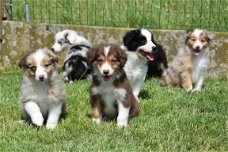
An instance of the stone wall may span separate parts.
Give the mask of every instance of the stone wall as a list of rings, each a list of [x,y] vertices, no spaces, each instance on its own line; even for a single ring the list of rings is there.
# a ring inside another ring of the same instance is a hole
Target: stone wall
[[[7,68],[17,63],[22,56],[27,51],[45,47],[49,48],[53,45],[54,41],[54,37],[57,32],[66,29],[71,29],[76,30],[80,34],[84,36],[93,44],[102,42],[122,44],[121,43],[123,35],[130,29],[122,28],[114,28],[96,27],[92,27],[69,25],[58,25],[36,24],[29,24],[20,22],[8,21],[3,21],[1,27],[1,33],[3,41],[0,47],[0,53],[2,60],[0,66]],[[216,33],[216,38],[211,42],[210,59],[210,63],[209,74],[214,76],[219,75],[228,75],[228,33]],[[178,49],[184,44],[185,35],[185,31],[179,31],[153,30],[154,36],[157,41],[162,44],[166,51],[168,56],[170,62],[176,54]],[[58,54],[62,63],[65,52],[62,52]]]

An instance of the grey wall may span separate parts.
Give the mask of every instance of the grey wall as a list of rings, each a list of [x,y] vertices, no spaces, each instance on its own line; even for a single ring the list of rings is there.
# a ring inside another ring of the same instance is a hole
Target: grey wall
[[[103,42],[120,44],[123,36],[129,29],[123,28],[115,28],[93,27],[80,26],[68,25],[57,25],[35,24],[28,24],[20,22],[8,21],[3,21],[2,24],[1,29],[3,41],[0,47],[0,58],[2,59],[0,63],[0,67],[8,68],[17,63],[22,56],[27,51],[45,47],[49,48],[53,45],[54,41],[54,37],[56,33],[64,29],[71,29],[75,30],[80,34],[84,36],[93,44]],[[214,76],[219,75],[228,75],[228,33],[216,33],[216,38],[211,42],[210,59],[210,63],[209,74]],[[184,44],[185,35],[185,31],[173,31],[157,30],[153,30],[154,36],[157,41],[162,44],[166,51],[168,56],[170,62],[176,54],[178,48]],[[58,54],[62,63],[64,57],[65,52],[64,52]]]

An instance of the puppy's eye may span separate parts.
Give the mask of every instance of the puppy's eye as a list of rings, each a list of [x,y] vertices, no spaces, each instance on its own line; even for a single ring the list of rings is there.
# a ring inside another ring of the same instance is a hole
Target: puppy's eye
[[[57,41],[60,45],[63,45],[64,43],[64,39],[61,39]]]
[[[48,63],[43,66],[46,67],[46,68],[50,66],[52,63]]]
[[[140,40],[142,44],[146,44],[147,42],[146,38],[145,37],[141,37]]]
[[[206,42],[206,40],[204,39],[202,39],[201,42]]]
[[[145,44],[148,42],[145,40],[143,40],[142,43]]]
[[[113,59],[111,60],[112,64],[117,64],[118,62],[118,60],[117,59]]]
[[[36,70],[36,66],[30,66],[29,69],[33,72],[37,71]]]
[[[103,60],[102,59],[98,59],[96,60],[97,64],[103,63],[102,62]]]
[[[196,40],[193,38],[190,39],[194,42]]]

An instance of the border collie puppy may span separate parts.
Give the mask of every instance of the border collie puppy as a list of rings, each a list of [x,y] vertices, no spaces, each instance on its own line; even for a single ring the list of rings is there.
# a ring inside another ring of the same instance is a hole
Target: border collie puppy
[[[140,91],[142,85],[148,73],[148,76],[161,76],[162,71],[162,67],[167,67],[167,62],[165,53],[161,46],[154,41],[153,35],[149,30],[143,29],[136,29],[138,30],[133,30],[126,33],[126,34],[123,38],[123,44],[121,47],[126,51],[128,58],[127,62],[124,68],[133,90],[133,92],[136,98],[138,98],[138,95]],[[148,70],[148,66],[149,68],[149,73]]]
[[[35,51],[29,53],[23,57],[19,63],[19,67],[24,70],[23,80],[20,93],[20,103],[22,111],[22,115],[21,117],[23,121],[30,122],[37,126],[41,126],[46,122],[46,128],[51,129],[55,128],[59,119],[60,115],[65,113],[66,101],[65,94],[63,86],[61,82],[58,78],[57,67],[58,58],[50,51],[45,48],[43,49],[39,49]]]
[[[117,45],[113,44],[101,44],[93,47],[87,54],[88,58],[91,63],[93,67],[92,84],[90,90],[90,101],[92,109],[92,115],[93,119],[96,123],[100,123],[103,117],[110,119],[117,118],[117,126],[122,127],[127,126],[128,122],[128,118],[138,115],[139,111],[139,105],[136,99],[133,94],[131,87],[128,81],[127,77],[123,68],[127,60],[127,56],[123,50]]]
[[[187,30],[187,34],[185,42],[186,46],[186,48],[182,50],[180,50],[179,55],[175,58],[173,62],[169,67],[164,73],[161,80],[161,85],[175,86],[177,85],[181,86],[187,90],[188,91],[192,90],[193,88],[193,91],[200,91],[202,87],[205,75],[207,72],[208,65],[209,61],[209,42],[213,39],[215,35],[213,34],[200,29],[194,29],[190,30]]]
[[[62,31],[57,33],[55,37],[55,43],[52,47],[53,52],[59,52],[68,47],[68,51],[65,58],[63,68],[63,80],[66,82],[72,82],[75,80],[85,79],[89,79],[91,76],[91,68],[88,62],[86,55],[86,53],[90,48],[91,47],[89,41],[87,40],[82,36],[78,35],[76,31],[70,30],[64,30]]]

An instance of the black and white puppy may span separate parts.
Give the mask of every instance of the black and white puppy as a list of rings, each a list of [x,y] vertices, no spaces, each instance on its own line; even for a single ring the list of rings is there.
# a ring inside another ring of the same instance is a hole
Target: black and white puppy
[[[65,82],[72,82],[76,80],[85,79],[87,79],[91,77],[91,69],[86,56],[86,52],[90,49],[91,45],[90,45],[89,41],[82,36],[78,35],[76,31],[70,30],[63,30],[65,31],[58,32],[55,37],[55,43],[52,47],[53,52],[59,52],[68,47],[68,51],[65,58],[63,68],[63,78]]]
[[[126,33],[126,34],[123,38],[123,42],[122,49],[126,50],[127,56],[128,54],[128,59],[126,64],[124,68],[133,90],[133,92],[136,98],[138,98],[138,95],[140,91],[142,85],[147,75],[150,76],[161,76],[161,75],[163,71],[161,70],[167,67],[167,62],[166,55],[161,45],[160,45],[154,41],[153,35],[149,30],[145,29],[135,29],[137,30],[132,30]],[[149,68],[149,73],[148,71]]]

